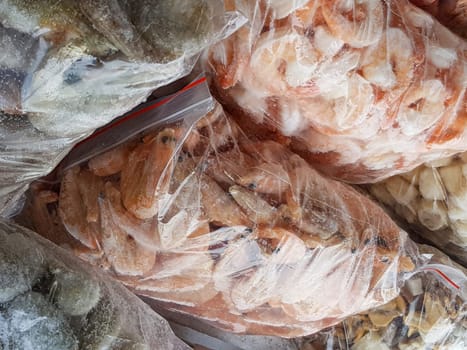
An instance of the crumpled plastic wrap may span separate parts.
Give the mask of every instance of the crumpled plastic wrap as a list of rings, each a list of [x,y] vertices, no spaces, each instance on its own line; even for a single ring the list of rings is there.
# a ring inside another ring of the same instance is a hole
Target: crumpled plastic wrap
[[[451,30],[467,39],[467,1],[465,0],[410,0],[412,3],[431,14]]]
[[[103,1],[3,0],[0,4],[0,123],[0,215],[7,216],[13,212],[19,196],[30,181],[51,171],[71,147],[94,130],[142,103],[152,91],[189,73],[200,52],[206,47],[236,30],[244,22],[244,18],[235,12],[225,12],[222,0],[199,0],[187,2],[179,0],[159,1],[107,0]]]
[[[250,20],[249,24],[210,50],[207,66],[212,70],[213,88],[232,114],[242,113],[247,126],[255,132],[263,132],[266,127],[273,133],[294,137],[290,146],[323,172],[345,181],[356,183],[376,182],[395,174],[411,170],[421,163],[466,150],[467,84],[466,41],[452,33],[429,15],[405,0],[380,0],[346,1],[342,0],[296,1],[269,0],[259,1],[230,0],[229,5],[245,14]]]
[[[78,256],[101,267],[136,293],[156,300],[170,310],[194,315],[218,327],[235,332],[293,337],[312,333],[338,322],[351,315],[385,303],[397,296],[404,278],[424,261],[404,232],[371,200],[347,185],[323,177],[304,160],[277,142],[246,137],[240,127],[218,106],[194,124],[183,121],[160,125],[121,143],[109,127],[102,140],[112,140],[117,146],[82,163],[67,159],[59,183],[36,182],[24,215],[38,231],[59,244],[67,246]],[[41,228],[55,226],[54,231]],[[179,105],[176,98],[172,102],[175,107]],[[92,144],[101,144],[97,137]]]
[[[361,350],[371,349],[386,350],[410,350],[421,349],[460,350],[467,348],[467,279],[464,268],[452,266],[445,258],[441,258],[447,265],[440,267],[456,269],[462,283],[458,289],[452,286],[453,281],[440,270],[417,273],[405,282],[400,295],[389,303],[364,313],[350,317],[339,325],[300,340],[301,344],[300,350],[340,349]],[[427,250],[431,253],[432,249],[422,246],[421,250]],[[440,256],[441,252],[435,252],[435,258]]]
[[[164,349],[181,350],[190,348],[174,335],[168,323],[145,304],[122,286],[98,270],[81,261],[64,250],[47,241],[30,230],[14,224],[0,221],[0,349],[5,350],[21,349],[26,350],[99,350],[103,349],[122,350],[143,350]]]
[[[387,207],[389,211],[404,222],[406,226],[420,237],[433,244],[467,267],[467,153],[461,153],[454,156],[440,159],[424,164],[409,172],[391,177],[379,183],[368,186],[371,194]]]

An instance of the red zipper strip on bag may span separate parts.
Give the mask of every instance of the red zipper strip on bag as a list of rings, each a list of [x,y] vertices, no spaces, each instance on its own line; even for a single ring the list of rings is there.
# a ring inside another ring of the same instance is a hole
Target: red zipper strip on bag
[[[126,116],[98,130],[88,137],[75,145],[75,148],[100,135],[113,128],[114,127],[124,123],[129,120],[133,119],[139,116],[157,108],[169,102],[184,92],[206,82],[207,78],[203,77],[187,85],[180,90],[174,94],[159,101],[134,112],[129,114]]]
[[[436,268],[428,267],[424,268],[423,269],[423,270],[428,271],[432,271],[437,273],[453,287],[458,290],[460,290],[460,286],[453,281],[445,274],[440,270]]]

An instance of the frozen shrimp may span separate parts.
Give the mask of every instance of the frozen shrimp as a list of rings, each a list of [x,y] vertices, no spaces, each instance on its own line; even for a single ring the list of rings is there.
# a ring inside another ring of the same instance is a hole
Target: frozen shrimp
[[[202,175],[201,177],[199,190],[201,191],[203,209],[207,218],[216,224],[223,226],[237,226],[235,225],[251,226],[252,223],[246,214],[241,209],[235,201],[211,178],[206,175]]]
[[[398,28],[388,28],[379,42],[365,50],[362,59],[362,74],[368,81],[386,91],[394,88],[398,91],[407,88],[414,78],[414,69],[417,62],[414,58],[415,51],[411,40],[404,31]]]
[[[272,224],[275,220],[277,216],[276,208],[272,206],[258,195],[240,186],[232,186],[229,188],[229,192],[237,203],[256,224]]]
[[[114,223],[123,231],[136,240],[137,243],[148,249],[154,249],[158,247],[157,223],[153,219],[145,220],[139,219],[126,210],[123,206],[121,200],[121,193],[112,183],[108,182],[105,185],[105,197],[108,201],[108,206],[109,212]]]
[[[99,217],[98,202],[98,198],[100,194],[103,189],[103,182],[101,178],[95,175],[88,170],[82,169],[79,174],[78,181],[78,186],[80,194],[81,194],[82,202],[86,211],[86,220],[90,223],[94,223],[98,222]]]
[[[100,200],[101,222],[101,234],[102,248],[108,260],[117,274],[121,275],[138,276],[143,274],[151,270],[155,262],[156,256],[156,252],[144,248],[134,239],[125,232],[113,219],[111,205],[109,199]]]
[[[383,32],[384,24],[384,13],[383,2],[378,0],[360,0],[356,1],[340,0],[321,0],[322,12],[327,24],[334,35],[355,48],[360,48],[368,46],[377,42],[380,38]]]
[[[445,101],[448,96],[447,89],[441,81],[436,79],[432,79],[423,81],[416,85],[412,86],[402,100],[397,117],[397,120],[401,128],[402,133],[409,136],[417,135],[434,125],[443,115],[445,111]]]
[[[164,174],[170,175],[173,164],[172,160],[177,142],[174,129],[167,128],[160,132],[155,136],[149,136],[144,139],[142,144],[137,147],[130,153],[127,166],[122,169],[121,176],[121,190],[123,203],[127,210],[140,219],[147,219],[155,216],[158,210],[157,199],[157,192],[163,185],[160,180]]]
[[[60,190],[58,212],[67,231],[76,239],[86,246],[92,249],[96,249],[98,246],[97,238],[98,227],[93,223],[87,221],[87,210],[83,202],[79,186],[80,178],[80,167],[75,167],[66,171],[63,177]]]
[[[248,67],[249,71],[243,74],[242,84],[249,90],[254,90],[256,94],[263,94],[264,97],[276,95],[288,96],[293,95],[310,96],[314,96],[319,93],[318,89],[314,83],[313,78],[318,66],[320,55],[313,47],[308,38],[296,32],[285,28],[263,33],[259,38],[255,46],[251,55]]]
[[[281,164],[265,162],[247,170],[246,174],[240,177],[235,181],[240,185],[251,189],[260,193],[269,194],[282,194],[289,186],[289,181],[288,174]]]
[[[120,172],[127,161],[129,153],[129,148],[127,144],[117,147],[102,154],[98,155],[90,160],[89,159],[88,165],[89,169],[97,176],[109,176]]]

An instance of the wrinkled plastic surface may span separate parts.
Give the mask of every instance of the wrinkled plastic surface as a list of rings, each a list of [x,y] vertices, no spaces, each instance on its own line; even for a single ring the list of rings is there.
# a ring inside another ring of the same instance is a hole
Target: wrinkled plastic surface
[[[420,237],[433,244],[467,267],[467,153],[461,153],[454,156],[440,159],[420,166],[410,172],[395,176],[376,184],[369,186],[369,190],[375,197],[408,226]]]
[[[382,350],[397,349],[405,350],[414,349],[465,349],[467,345],[467,278],[464,270],[456,270],[462,277],[463,291],[452,289],[451,282],[443,277],[439,278],[443,270],[419,272],[406,281],[399,296],[387,304],[364,313],[349,318],[339,325],[314,335],[302,339],[301,350],[342,349],[358,350],[363,349],[378,349]],[[457,269],[453,266],[442,265],[441,269],[446,268]],[[441,254],[437,251],[433,261]],[[446,258],[441,258],[447,264]]]
[[[171,1],[141,1],[107,0],[103,1],[3,0],[0,4],[0,173],[0,215],[7,216],[16,209],[18,198],[31,180],[51,171],[76,142],[88,135],[94,130],[142,103],[152,91],[189,73],[201,50],[236,30],[245,20],[237,13],[225,11],[221,0]]]
[[[0,221],[0,348],[4,350],[22,349],[26,350],[103,349],[139,349],[143,350],[162,349],[182,350],[190,348],[174,335],[168,323],[134,295],[104,274],[29,230],[15,224]]]
[[[62,244],[72,242],[81,248],[71,248],[75,254],[103,268],[138,294],[158,301],[171,310],[195,315],[218,327],[235,332],[277,335],[288,337],[310,334],[340,321],[350,315],[382,304],[397,296],[404,276],[423,260],[407,237],[376,204],[349,186],[323,177],[304,160],[274,141],[259,141],[246,137],[240,127],[218,106],[195,124],[187,117],[177,123],[159,126],[81,164],[67,168],[59,184],[35,183],[25,215],[40,233],[52,223],[57,223],[55,232],[44,231],[48,238]],[[102,134],[103,140],[113,138],[111,128],[108,135]]]
[[[467,1],[465,0],[411,0],[412,3],[431,14],[447,27],[467,39]]]
[[[314,1],[248,1],[239,0],[228,2],[251,19],[249,25],[209,50],[208,65],[213,73],[213,86],[228,110],[237,114],[241,111],[248,126],[255,133],[264,133],[268,127],[272,134],[294,136],[290,146],[322,171],[337,178],[354,183],[374,182],[411,169],[424,162],[465,150],[467,105],[466,87],[467,83],[466,41],[452,33],[429,15],[405,0],[363,1],[326,0]]]

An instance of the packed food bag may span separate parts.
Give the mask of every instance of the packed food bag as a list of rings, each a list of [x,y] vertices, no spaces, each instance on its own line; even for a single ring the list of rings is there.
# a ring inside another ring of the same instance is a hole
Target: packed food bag
[[[207,84],[193,85],[162,105],[145,115],[136,113],[128,126],[118,122],[114,133],[112,125],[75,149],[59,168],[56,182],[50,177],[34,184],[22,218],[44,236],[72,250],[77,256],[101,267],[136,293],[158,301],[171,310],[195,315],[218,327],[235,332],[277,335],[291,337],[312,333],[338,322],[351,315],[385,303],[397,296],[405,275],[415,270],[424,260],[402,230],[370,199],[346,185],[323,177],[304,160],[275,141],[248,138],[230,116],[226,115],[218,104],[211,112],[201,114],[200,103],[190,102],[196,109],[186,108],[184,94],[196,95],[198,89],[208,95]],[[106,148],[106,142],[113,143],[113,149]],[[105,152],[98,153],[103,144]]]
[[[345,1],[341,0],[297,1],[266,0],[262,1],[229,1],[229,6],[245,14],[250,20],[249,24],[210,50],[207,65],[212,72],[213,88],[228,110],[237,117],[241,116],[246,131],[261,132],[266,128],[280,140],[281,135],[292,136],[291,147],[320,170],[339,179],[355,183],[374,182],[398,173],[409,171],[421,163],[466,150],[465,122],[467,114],[466,86],[467,82],[466,41],[451,32],[425,12],[405,0],[384,0]]]
[[[427,0],[411,0],[412,3],[431,14],[447,27],[467,39],[467,1],[465,0]]]
[[[191,349],[174,335],[167,322],[126,289],[95,268],[88,265],[29,230],[11,223],[0,222],[0,348],[4,350],[23,349],[48,350],[92,350],[110,349],[116,350]]]
[[[102,1],[2,0],[0,7],[0,184],[0,215],[6,216],[14,211],[19,196],[31,181],[50,172],[77,141],[87,136],[95,129],[130,110],[144,101],[152,91],[189,73],[199,54],[204,48],[231,33],[244,23],[244,18],[235,12],[225,12],[222,0],[170,1],[143,1],[109,0]]]
[[[407,173],[391,177],[379,183],[368,186],[371,193],[397,217],[417,235],[433,244],[457,260],[465,266],[467,265],[467,153],[461,153],[453,156],[426,163]]]
[[[359,350],[374,349],[384,350],[395,349],[405,350],[418,349],[444,349],[448,350],[463,349],[467,348],[467,279],[464,269],[451,265],[439,252],[435,252],[435,259],[439,256],[445,265],[432,265],[439,267],[415,274],[405,282],[400,294],[397,298],[384,305],[364,313],[349,318],[337,326],[308,337],[301,339],[300,350],[343,349]],[[422,246],[421,250],[434,251],[428,247]]]

